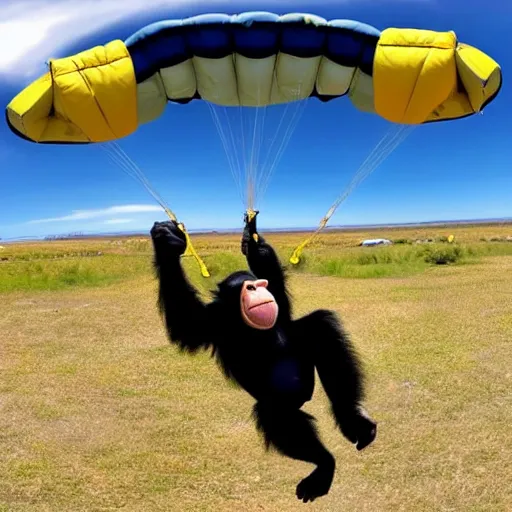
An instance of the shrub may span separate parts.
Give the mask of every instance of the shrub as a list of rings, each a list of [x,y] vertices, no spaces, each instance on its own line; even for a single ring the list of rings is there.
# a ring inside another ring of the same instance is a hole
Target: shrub
[[[460,260],[464,255],[462,248],[455,246],[450,247],[441,248],[435,247],[428,247],[425,249],[424,258],[425,262],[432,264],[441,265],[449,264],[454,263]]]

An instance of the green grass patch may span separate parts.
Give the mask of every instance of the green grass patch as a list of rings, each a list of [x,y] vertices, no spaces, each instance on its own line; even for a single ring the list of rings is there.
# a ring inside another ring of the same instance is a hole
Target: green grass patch
[[[508,255],[512,255],[512,245],[500,244],[480,244],[464,245],[436,243],[432,244],[410,244],[404,243],[392,246],[359,247],[340,249],[339,251],[319,254],[314,251],[305,251],[301,259],[301,263],[296,267],[299,271],[316,273],[321,275],[354,278],[400,277],[420,273],[433,266],[474,263],[478,262],[482,257]]]
[[[82,257],[62,259],[38,259],[26,261],[21,260],[15,261],[5,261],[0,264],[0,292],[5,292],[35,290],[57,290],[76,287],[105,285],[124,279],[139,276],[150,271],[151,259],[144,256],[105,255],[100,257]]]
[[[349,263],[341,260],[327,260],[322,262],[318,262],[314,267],[314,272],[322,275],[343,277],[350,278],[373,278],[392,277],[410,275],[424,271],[429,266],[419,261],[414,265],[405,265],[397,263],[374,263],[370,265],[361,265]]]
[[[247,261],[241,253],[229,252],[219,252],[202,257],[212,277],[215,281],[222,280],[230,274],[241,269],[247,268]],[[185,258],[185,267],[190,275],[197,272],[198,267],[194,258]]]
[[[422,272],[431,265],[426,258],[426,249],[422,246],[404,244],[395,246],[359,247],[340,250],[336,254],[330,253],[325,255],[309,255],[303,256],[299,269],[306,272],[311,272],[322,275],[352,278],[372,278],[402,276],[411,275]]]
[[[152,276],[152,248],[147,241],[134,240],[125,242],[76,242],[71,245],[12,246],[1,252],[0,271],[0,293],[34,290],[58,290],[68,288],[102,286],[143,275]],[[482,257],[512,255],[512,244],[496,242],[477,242],[465,244],[427,243],[422,244],[408,243],[406,239],[392,246],[362,247],[309,247],[304,251],[299,266],[289,264],[290,248],[279,238],[273,243],[283,264],[291,272],[308,272],[320,275],[353,278],[403,277],[420,273],[433,266],[478,263]],[[183,258],[184,266],[193,283],[207,291],[215,287],[216,283],[237,270],[247,268],[247,263],[240,251],[239,244],[225,245],[214,250],[211,245],[204,246],[199,252],[211,274],[211,279],[206,280],[201,277],[195,260],[191,257]]]

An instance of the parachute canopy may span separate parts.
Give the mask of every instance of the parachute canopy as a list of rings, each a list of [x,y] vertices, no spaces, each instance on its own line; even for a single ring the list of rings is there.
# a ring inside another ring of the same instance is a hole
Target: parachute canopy
[[[290,102],[311,97],[326,101],[346,95],[359,110],[376,114],[391,122],[412,125],[464,117],[480,112],[498,93],[502,83],[501,69],[494,60],[476,48],[460,43],[453,32],[437,32],[425,30],[389,28],[381,32],[371,26],[350,20],[327,20],[310,14],[289,14],[282,16],[265,12],[249,12],[237,15],[209,14],[184,19],[163,21],[146,26],[123,42],[116,40],[69,57],[49,61],[49,71],[18,94],[7,107],[6,118],[12,131],[28,140],[45,143],[81,143],[114,141],[135,132],[139,126],[160,117],[168,102],[186,103],[194,99],[202,99],[217,105],[258,107]]]

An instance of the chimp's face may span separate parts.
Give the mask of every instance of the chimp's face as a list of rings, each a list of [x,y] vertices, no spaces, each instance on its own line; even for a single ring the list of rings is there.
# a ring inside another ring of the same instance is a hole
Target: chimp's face
[[[256,329],[264,330],[271,329],[275,325],[278,315],[278,306],[274,296],[267,290],[268,280],[248,280],[243,283],[240,296],[240,304],[242,317],[246,324]]]
[[[219,289],[216,294],[218,299],[232,312],[235,308],[240,312],[241,318],[246,325],[254,329],[263,330],[267,330],[273,328],[277,320],[279,310],[278,305],[274,297],[267,289],[268,284],[267,280],[258,279],[252,273],[245,271],[240,271],[232,274],[219,284]]]

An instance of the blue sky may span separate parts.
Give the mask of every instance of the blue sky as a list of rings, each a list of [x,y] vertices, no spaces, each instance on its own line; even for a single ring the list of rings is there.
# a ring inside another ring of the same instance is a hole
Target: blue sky
[[[370,24],[381,30],[390,26],[456,31],[459,39],[486,52],[501,64],[505,83],[497,99],[481,115],[457,121],[418,127],[346,200],[331,219],[330,225],[512,217],[512,122],[512,89],[508,82],[508,69],[512,67],[510,19],[512,15],[512,3],[501,0],[369,0],[256,2],[237,0],[222,2],[103,0],[100,5],[92,0],[2,0],[0,7],[0,98],[3,109],[16,93],[44,72],[47,58],[66,56],[116,38],[124,39],[146,24],[163,19],[179,18],[206,12],[238,12],[250,10],[267,10],[279,13],[311,12],[327,18],[350,18]],[[15,137],[2,122],[0,126],[0,238],[60,234],[72,232],[148,231],[155,220],[164,220],[165,215],[139,184],[121,172],[98,146],[52,146],[31,144]],[[309,102],[260,205],[260,228],[315,226],[389,127],[381,118],[357,111],[346,97],[328,104]],[[139,165],[155,187],[189,229],[216,229],[241,227],[243,208],[222,145],[206,104],[197,101],[185,106],[169,105],[163,117],[118,143]]]

